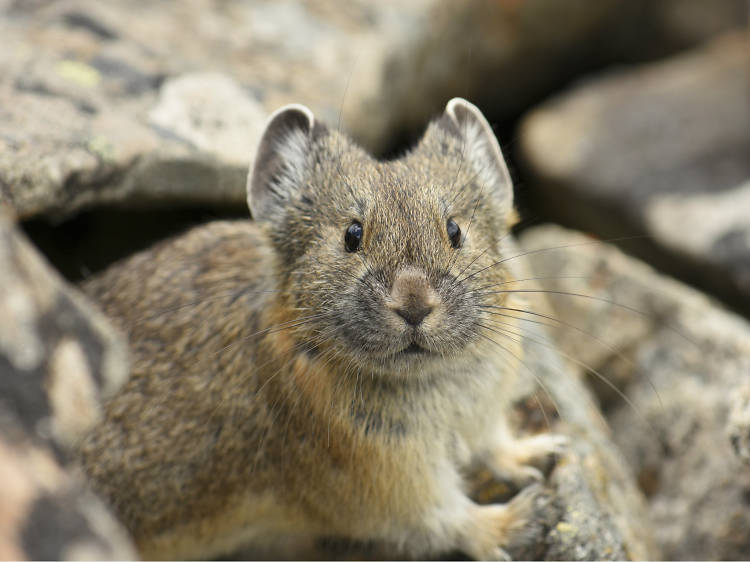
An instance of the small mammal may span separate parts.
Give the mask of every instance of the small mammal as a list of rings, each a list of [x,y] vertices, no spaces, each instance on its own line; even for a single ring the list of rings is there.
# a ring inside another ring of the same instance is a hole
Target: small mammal
[[[476,559],[505,558],[504,546],[523,530],[534,503],[533,485],[506,504],[478,505],[467,496],[464,471],[476,463],[524,485],[544,478],[536,465],[564,449],[565,437],[545,434],[519,439],[511,435],[505,416],[522,353],[520,342],[493,333],[493,311],[517,307],[518,294],[501,290],[514,279],[508,233],[513,214],[513,189],[500,148],[485,118],[474,105],[456,97],[411,152],[396,161],[378,162],[341,134],[324,126],[304,106],[286,106],[270,117],[248,180],[248,202],[254,221],[214,222],[143,252],[87,282],[85,289],[129,336],[133,365],[131,379],[106,406],[106,420],[79,445],[78,455],[92,483],[132,533],[143,558],[212,558],[249,545],[275,556],[289,556],[323,536],[381,542],[394,556],[429,557],[457,549]]]

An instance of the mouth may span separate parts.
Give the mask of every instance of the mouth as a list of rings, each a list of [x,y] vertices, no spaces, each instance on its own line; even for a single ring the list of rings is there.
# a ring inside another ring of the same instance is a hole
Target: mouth
[[[428,354],[431,352],[424,348],[413,342],[408,346],[397,353],[397,355],[421,355]]]

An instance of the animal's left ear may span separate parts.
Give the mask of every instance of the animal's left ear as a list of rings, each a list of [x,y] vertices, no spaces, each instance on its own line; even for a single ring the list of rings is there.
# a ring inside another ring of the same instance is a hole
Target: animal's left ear
[[[497,196],[503,213],[507,215],[513,211],[513,188],[512,181],[498,142],[489,124],[479,109],[473,104],[462,98],[453,98],[447,103],[444,114],[437,122],[437,126],[460,138],[464,144],[464,156],[472,165],[480,183],[484,189],[489,190]]]

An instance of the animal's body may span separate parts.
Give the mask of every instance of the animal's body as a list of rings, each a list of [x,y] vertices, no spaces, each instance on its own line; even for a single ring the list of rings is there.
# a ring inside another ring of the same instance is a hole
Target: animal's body
[[[513,313],[500,318],[495,314],[520,307],[517,294],[505,291],[514,278],[509,232],[512,213],[512,185],[497,143],[481,113],[469,103],[456,98],[413,151],[397,161],[377,162],[339,133],[325,128],[303,106],[284,107],[270,119],[248,181],[249,204],[255,220],[211,223],[137,255],[86,283],[85,288],[129,337],[133,366],[130,381],[106,406],[106,421],[80,444],[79,456],[92,484],[131,531],[144,558],[210,558],[248,545],[271,555],[292,556],[320,537],[332,536],[379,542],[397,556],[428,557],[458,549],[477,559],[503,556],[502,546],[524,529],[534,495],[523,492],[507,504],[478,505],[468,497],[464,480],[467,469],[480,462],[499,476],[526,483],[542,478],[533,463],[562,449],[564,439],[546,434],[520,440],[512,437],[504,418],[522,359],[521,343],[501,326],[514,324]]]

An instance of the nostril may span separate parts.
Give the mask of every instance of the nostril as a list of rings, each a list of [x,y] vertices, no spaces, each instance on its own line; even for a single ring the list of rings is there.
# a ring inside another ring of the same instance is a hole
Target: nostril
[[[405,320],[409,324],[413,326],[417,326],[432,312],[433,307],[423,304],[414,305],[398,308],[394,311]]]
[[[426,276],[424,272],[414,267],[406,267],[398,272],[392,286],[389,297],[385,301],[385,306],[400,316],[411,326],[416,327],[441,303],[439,297]]]

